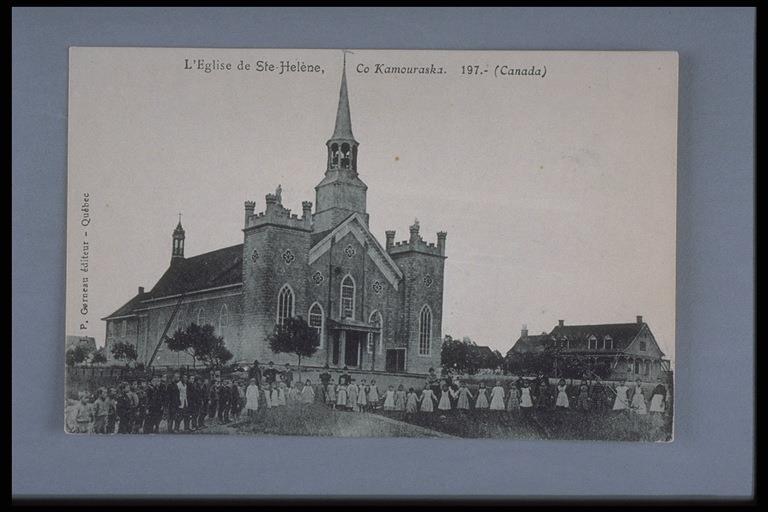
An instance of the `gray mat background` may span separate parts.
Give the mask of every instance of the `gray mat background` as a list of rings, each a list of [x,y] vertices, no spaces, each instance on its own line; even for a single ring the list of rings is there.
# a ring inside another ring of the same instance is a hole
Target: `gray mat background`
[[[752,494],[753,443],[754,255],[754,10],[750,8],[612,8],[394,9],[82,8],[18,8],[13,10],[12,149],[13,185],[12,488],[15,495],[354,495],[622,496],[747,496]],[[116,46],[505,49],[516,50],[676,50],[680,52],[676,440],[668,445],[549,441],[269,438],[229,436],[78,437],[65,435],[62,429],[67,95],[67,50],[69,46]]]

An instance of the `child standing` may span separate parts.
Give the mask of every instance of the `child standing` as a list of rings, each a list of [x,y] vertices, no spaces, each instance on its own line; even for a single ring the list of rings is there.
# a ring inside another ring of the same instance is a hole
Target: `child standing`
[[[287,403],[290,405],[297,405],[299,401],[300,396],[300,392],[297,386],[297,381],[292,381],[289,389],[288,387]]]
[[[523,411],[527,414],[531,409],[533,407],[533,403],[531,395],[531,392],[528,381],[524,381],[521,383],[520,396],[520,403],[521,411]]]
[[[271,383],[267,383],[265,389],[264,388],[265,405],[268,410],[272,407],[272,395],[274,387]]]
[[[355,379],[351,379],[350,383],[347,387],[347,395],[348,393],[347,405],[348,409],[354,412],[358,412],[359,408],[357,400],[358,400],[359,390],[358,386],[355,381]]]
[[[420,404],[420,411],[425,412],[432,413],[434,410],[434,403],[436,400],[434,393],[431,388],[429,382],[426,382],[423,389],[419,400]]]
[[[369,390],[369,387],[366,391],[367,386],[364,379],[362,380],[358,390],[357,405],[359,411],[366,411],[368,407],[368,403],[367,399]]]
[[[472,397],[470,390],[466,387],[465,383],[462,382],[459,387],[457,394],[457,399],[456,408],[459,410],[468,411],[470,408],[470,400]]]
[[[371,409],[377,408],[379,405],[380,396],[378,387],[375,380],[371,380],[370,384],[370,388],[368,396],[368,401],[370,405]]]
[[[386,391],[383,406],[384,411],[390,411],[394,410],[395,406],[395,392],[394,388],[391,384]]]
[[[248,386],[245,392],[246,405],[245,403],[246,414],[248,418],[252,418],[256,413],[258,409],[259,389],[256,383],[256,378],[251,378]]]
[[[85,393],[81,393],[80,400],[75,407],[75,418],[77,426],[77,433],[88,433],[91,428],[92,412]]]
[[[337,398],[336,393],[336,386],[330,380],[329,383],[325,385],[325,395],[326,403],[332,407],[330,408],[336,408],[336,402]]]
[[[406,398],[406,407],[405,405],[406,417],[414,415],[418,409],[418,398],[412,386],[408,391]]]
[[[397,389],[394,396],[394,410],[399,411],[405,411],[406,393],[403,384],[400,384]]]
[[[579,393],[577,399],[577,408],[586,413],[589,409],[589,404],[590,400],[589,395],[589,387],[586,382],[582,379],[579,389]]]
[[[444,383],[441,388],[441,393],[440,398],[438,404],[438,409],[442,411],[446,411],[451,410],[451,396],[453,393],[453,391],[447,383]]]
[[[475,404],[475,409],[485,410],[489,408],[489,404],[485,382],[481,382],[479,385],[478,395]]]
[[[633,411],[641,415],[647,414],[647,410],[646,403],[643,393],[640,379],[636,379],[636,382],[632,399],[631,406]]]
[[[567,390],[567,387],[565,379],[561,378],[558,383],[557,388],[556,408],[569,408],[569,401],[566,390]]]
[[[336,390],[336,397],[337,395],[336,404],[337,409],[345,410],[347,406],[347,386],[344,384],[339,384]]]
[[[505,410],[504,394],[504,390],[502,386],[500,381],[497,381],[495,386],[492,388],[491,393],[490,410],[498,410],[502,411]]]
[[[509,388],[509,396],[507,404],[507,411],[515,413],[519,412],[520,406],[520,396],[521,392],[514,383]]]
[[[310,404],[314,402],[315,398],[315,392],[310,380],[306,380],[306,381],[302,390],[300,399],[303,404]]]
[[[629,407],[628,393],[629,389],[626,385],[626,381],[624,379],[615,389],[616,397],[613,406],[613,410],[627,410]]]
[[[652,392],[652,397],[649,409],[651,413],[663,413],[665,410],[665,399],[667,392],[666,388],[662,382],[659,382]]]

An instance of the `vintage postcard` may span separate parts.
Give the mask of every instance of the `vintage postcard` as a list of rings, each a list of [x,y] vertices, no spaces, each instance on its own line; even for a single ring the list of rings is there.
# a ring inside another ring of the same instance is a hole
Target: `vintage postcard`
[[[669,441],[673,438],[675,335],[675,248],[678,55],[673,52],[570,52],[128,48],[74,47],[70,49],[68,169],[65,431],[94,434],[210,434]]]

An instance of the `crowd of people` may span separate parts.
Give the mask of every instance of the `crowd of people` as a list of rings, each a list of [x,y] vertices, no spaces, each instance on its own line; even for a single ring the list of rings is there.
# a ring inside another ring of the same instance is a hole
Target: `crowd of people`
[[[455,411],[502,411],[525,414],[535,409],[574,409],[582,412],[595,411],[629,411],[639,414],[662,414],[668,411],[670,402],[669,390],[660,380],[647,395],[639,379],[633,384],[622,382],[615,386],[596,381],[584,380],[569,384],[562,378],[554,385],[543,375],[506,381],[496,380],[494,386],[487,386],[482,380],[474,391],[460,378],[445,375],[439,378],[432,368],[420,389],[399,384],[382,387],[373,379],[351,377],[346,366],[335,379],[327,364],[319,376],[319,382],[294,380],[294,373],[289,364],[279,371],[271,361],[263,368],[256,360],[246,375],[223,377],[218,370],[205,376],[177,373],[122,383],[114,387],[102,387],[92,394],[81,393],[67,417],[68,429],[73,432],[102,434],[121,433],[166,433],[190,432],[205,428],[212,422],[226,424],[240,420],[243,412],[248,419],[268,409],[320,402],[333,410],[354,412],[395,411],[407,416],[416,414]]]

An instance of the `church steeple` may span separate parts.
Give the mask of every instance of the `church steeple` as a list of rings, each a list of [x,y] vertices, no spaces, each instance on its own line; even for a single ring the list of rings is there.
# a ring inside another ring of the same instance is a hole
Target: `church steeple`
[[[355,139],[352,131],[348,88],[346,73],[346,53],[352,53],[344,50],[344,57],[335,123],[332,137],[326,142],[327,150],[327,164],[324,178],[316,187],[316,212],[313,218],[314,229],[319,231],[331,229],[353,213],[361,213],[367,221],[366,206],[367,185],[358,177],[357,159],[359,143]]]
[[[335,170],[348,170],[354,173],[357,171],[357,152],[358,142],[356,141],[352,132],[351,121],[346,73],[346,52],[345,50],[338,104],[333,136],[327,141],[328,153],[328,171]]]
[[[184,250],[185,232],[182,226],[181,221],[181,214],[179,214],[179,220],[177,225],[173,232],[172,239],[172,261],[184,258]]]

